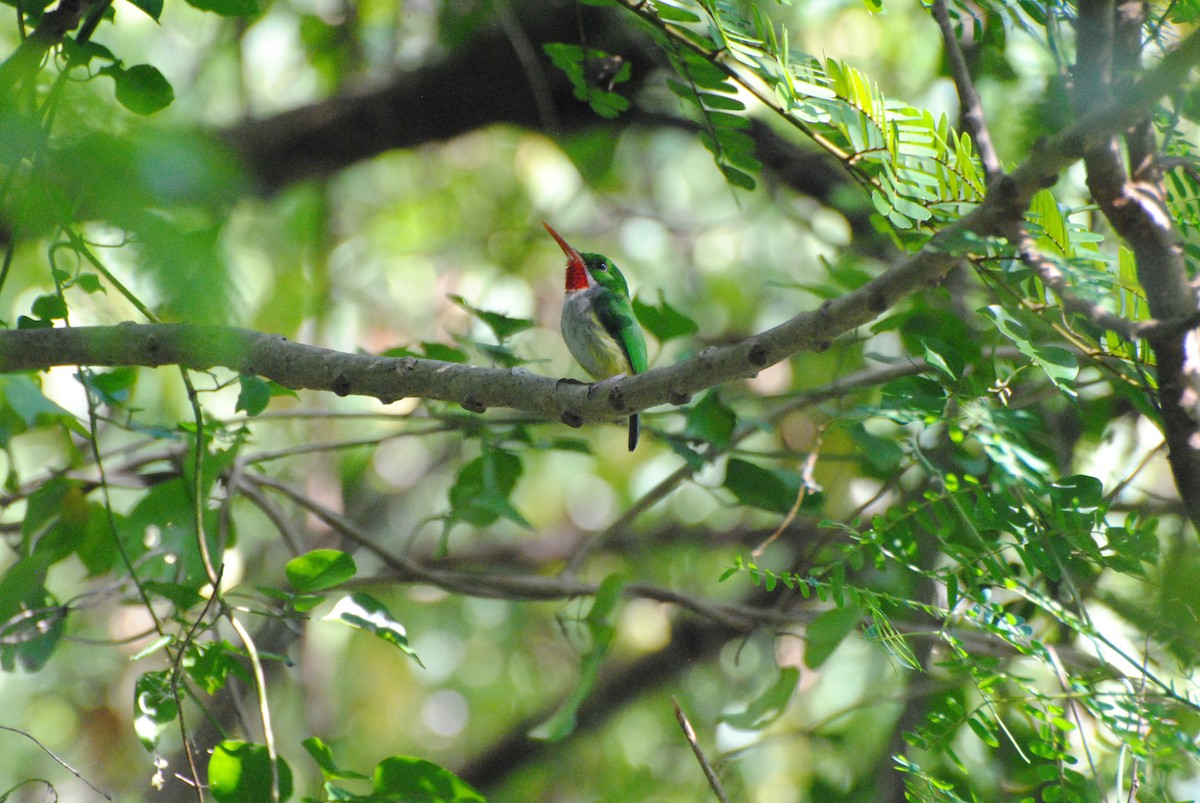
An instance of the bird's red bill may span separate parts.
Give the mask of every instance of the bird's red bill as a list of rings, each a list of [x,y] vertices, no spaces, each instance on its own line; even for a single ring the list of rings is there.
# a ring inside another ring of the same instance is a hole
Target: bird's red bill
[[[588,288],[586,269],[581,253],[562,238],[554,228],[544,221],[543,225],[559,245],[562,250],[567,257],[566,278],[566,291],[579,290]]]

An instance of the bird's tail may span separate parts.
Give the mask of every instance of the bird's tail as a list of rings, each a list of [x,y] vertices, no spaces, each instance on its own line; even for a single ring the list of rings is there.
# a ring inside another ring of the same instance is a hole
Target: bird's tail
[[[638,443],[640,431],[639,415],[635,414],[629,417],[629,424],[628,447],[629,451],[634,451]]]

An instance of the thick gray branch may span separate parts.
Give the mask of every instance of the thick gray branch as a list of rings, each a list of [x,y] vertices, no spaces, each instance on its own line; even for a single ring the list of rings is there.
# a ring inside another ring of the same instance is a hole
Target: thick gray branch
[[[387,402],[410,396],[456,402],[475,412],[494,406],[518,409],[575,426],[668,403],[681,405],[697,392],[722,383],[748,377],[801,351],[822,349],[839,336],[869,322],[907,296],[940,280],[955,263],[956,240],[968,231],[981,234],[1006,233],[1021,219],[1033,194],[1092,147],[1151,109],[1157,98],[1180,84],[1200,57],[1200,32],[1190,35],[1139,82],[1036,149],[1026,162],[997,182],[985,201],[968,215],[935,235],[924,248],[858,289],[762,333],[727,346],[707,350],[691,360],[612,383],[589,396],[588,389],[519,370],[501,370],[411,358],[395,359],[337,352],[245,330],[177,324],[0,331],[0,371],[38,370],[57,365],[181,365],[199,370],[218,366],[270,378],[289,388],[329,390],[338,394],[372,396]]]
[[[1106,219],[1129,246],[1136,259],[1139,282],[1145,290],[1151,314],[1161,319],[1184,319],[1195,316],[1200,306],[1196,288],[1192,286],[1168,205],[1148,110],[1127,115],[1123,131],[1125,148],[1116,135],[1104,137],[1084,150],[1088,187]],[[1200,336],[1193,330],[1158,333],[1149,339],[1155,351],[1161,415],[1168,448],[1168,456],[1177,487],[1195,526],[1200,529]],[[1133,1],[1117,5],[1111,0],[1087,0],[1080,4],[1077,106],[1082,108],[1115,95],[1118,86],[1137,70],[1141,52],[1141,32],[1147,9],[1144,3]],[[1126,153],[1133,165],[1126,165]]]

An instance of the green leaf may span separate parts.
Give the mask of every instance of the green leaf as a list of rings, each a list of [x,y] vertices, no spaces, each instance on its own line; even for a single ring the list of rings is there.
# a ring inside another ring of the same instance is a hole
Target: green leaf
[[[746,108],[744,103],[736,98],[725,94],[707,93],[699,93],[699,100],[708,108],[730,111],[740,111]]]
[[[514,318],[503,314],[479,309],[473,306],[462,297],[457,295],[449,295],[448,297],[452,302],[471,313],[475,317],[484,323],[492,330],[498,341],[502,343],[512,336],[533,326],[534,322],[529,319]]]
[[[345,582],[356,574],[357,568],[353,557],[349,554],[338,550],[328,549],[318,549],[289,560],[285,568],[287,578],[292,587],[299,592],[312,592],[324,590]]]
[[[784,712],[789,701],[796,690],[800,675],[799,669],[792,667],[781,668],[780,677],[741,712],[722,714],[719,720],[730,726],[742,730],[761,730],[781,716]]]
[[[1054,385],[1071,397],[1075,396],[1074,382],[1079,370],[1078,361],[1074,354],[1060,347],[1054,346],[1043,346],[1034,342],[1030,327],[1025,321],[1026,315],[1014,315],[1000,305],[991,305],[980,311],[992,319],[998,330],[1014,344],[1021,353],[1028,357],[1041,368]],[[1030,325],[1034,325],[1037,321],[1029,321]]]
[[[485,798],[466,782],[446,769],[426,760],[411,757],[393,756],[379,763],[375,769],[373,791],[374,795],[387,795],[380,800],[394,800],[406,803],[486,803]]]
[[[324,741],[317,737],[309,737],[302,741],[302,745],[320,769],[324,780],[351,780],[366,779],[368,776],[356,772],[340,769],[334,761],[331,748]]]
[[[159,70],[151,65],[141,64],[125,69],[114,66],[103,71],[115,80],[116,98],[121,105],[138,115],[147,115],[157,112],[171,104],[175,98],[173,88]]]
[[[511,368],[526,364],[530,361],[523,358],[514,353],[511,349],[505,346],[477,342],[472,345],[488,359],[497,365],[506,368]]]
[[[422,342],[421,347],[425,357],[431,359],[455,363],[467,363],[469,360],[468,354],[463,350],[444,344],[432,342]]]
[[[895,380],[882,387],[881,413],[898,423],[909,423],[913,421],[933,421],[941,419],[948,398],[946,392],[940,384],[925,377],[911,376]]]
[[[53,321],[21,315],[18,318],[18,329],[33,329],[54,328]]]
[[[592,452],[590,444],[588,441],[582,439],[569,437],[554,437],[546,446],[546,448],[556,450],[590,455]]]
[[[968,718],[967,724],[984,743],[993,748],[999,748],[999,740],[993,731],[993,727],[985,721],[982,716]]]
[[[700,54],[686,50],[683,54],[683,61],[687,75],[698,88],[705,89],[711,89],[731,93],[736,92],[736,88],[731,84],[727,73]]]
[[[188,4],[200,10],[212,12],[222,16],[237,17],[251,17],[256,16],[261,12],[257,0],[187,0]]]
[[[669,22],[694,23],[700,21],[700,17],[687,10],[670,5],[663,2],[656,2],[653,7],[654,11],[661,20]]]
[[[180,611],[185,611],[192,607],[205,601],[205,597],[195,588],[176,582],[167,582],[156,580],[145,580],[142,584],[143,589],[150,595],[160,597],[169,601]]]
[[[1118,571],[1138,575],[1145,575],[1145,568],[1142,563],[1153,565],[1158,562],[1160,554],[1160,541],[1153,529],[1128,529],[1124,527],[1111,527],[1106,530],[1106,547],[1104,557],[1105,564]]]
[[[603,580],[595,596],[588,614],[584,619],[591,641],[591,646],[581,659],[580,677],[571,692],[551,717],[530,732],[530,738],[553,743],[568,737],[575,729],[577,712],[595,685],[600,669],[615,634],[615,629],[611,623],[612,614],[621,596],[625,581],[619,574],[611,574]]]
[[[59,425],[83,437],[89,437],[89,432],[71,413],[45,397],[40,387],[29,375],[20,374],[0,375],[0,447],[7,446],[13,437],[30,429]]]
[[[845,606],[831,609],[818,616],[805,630],[805,665],[811,669],[817,669],[827,660],[841,643],[855,628],[861,619],[861,614],[855,607]]]
[[[610,119],[629,108],[629,101],[618,93],[611,91],[611,85],[627,81],[632,73],[632,66],[628,61],[600,50],[588,49],[586,55],[580,46],[560,43],[548,43],[543,45],[543,49],[550,57],[553,64],[566,75],[572,84],[574,96],[579,100],[587,102],[598,115]],[[621,65],[613,72],[613,66],[617,64]]]
[[[1073,475],[1051,483],[1050,488],[1050,499],[1055,508],[1061,510],[1068,509],[1078,511],[1094,511],[1103,504],[1103,486],[1100,480],[1088,475]]]
[[[751,191],[756,188],[756,183],[753,177],[746,173],[728,165],[721,164],[720,169],[730,184],[739,188]]]
[[[65,319],[68,314],[68,307],[62,296],[55,294],[39,295],[31,305],[31,312],[36,316],[44,320],[54,320]]]
[[[701,400],[688,411],[683,436],[689,440],[709,443],[719,450],[725,450],[730,446],[737,421],[736,413],[721,401],[718,391],[714,387]]]
[[[64,625],[69,609],[59,604],[43,585],[47,568],[43,559],[26,556],[12,564],[0,579],[0,666],[7,671],[15,670],[17,663],[29,671],[36,671],[43,667],[56,648],[64,632]]]
[[[240,659],[239,653],[229,642],[223,640],[207,643],[192,642],[183,661],[183,665],[189,677],[209,694],[214,694],[225,686],[229,676],[236,676],[248,684],[253,684],[253,677]]]
[[[116,58],[109,49],[98,43],[90,40],[82,44],[70,38],[62,40],[62,52],[68,63],[73,66],[86,66],[94,59],[98,59],[109,62],[115,62]]]
[[[101,402],[110,406],[120,406],[129,400],[131,390],[136,384],[138,376],[137,370],[131,367],[124,367],[105,372],[86,372],[83,381],[91,390],[99,396]]]
[[[272,800],[272,777],[270,756],[266,746],[234,740],[227,740],[220,743],[214,748],[208,764],[208,779],[212,796],[219,803],[261,803]],[[279,800],[287,801],[293,793],[293,780],[291,770],[282,757],[277,757],[275,762],[279,789]]]
[[[163,6],[163,0],[129,0],[130,3],[142,11],[155,21],[159,21]]]
[[[25,672],[35,672],[43,669],[56,650],[66,630],[66,623],[70,608],[60,604],[49,592],[43,592],[40,596],[25,601],[24,610],[14,620],[0,624],[0,634],[3,638],[3,645],[0,650],[4,657],[2,663],[8,668],[14,657]]]
[[[491,525],[501,518],[505,518],[521,526],[531,529],[531,525],[510,503],[510,497],[523,470],[522,460],[516,455],[484,444],[480,456],[463,466],[449,492],[451,509],[447,519],[450,523],[461,521],[481,527]]]
[[[419,658],[409,645],[405,628],[395,619],[384,605],[372,596],[364,593],[355,593],[342,598],[324,619],[341,622],[355,628],[365,630],[390,643],[412,658],[423,667]]]
[[[59,476],[47,481],[30,494],[21,526],[21,552],[35,556],[48,566],[61,560],[73,552],[74,546],[83,536],[81,531],[87,522],[87,502],[78,483]]]
[[[699,327],[692,319],[680,312],[664,300],[663,291],[659,290],[659,304],[656,306],[643,302],[640,297],[633,299],[632,304],[636,317],[644,329],[662,344],[672,339],[693,335],[699,331]]]
[[[266,381],[256,376],[239,375],[240,391],[236,403],[235,410],[244,412],[251,417],[257,416],[266,409],[272,395],[271,390]]]
[[[904,458],[904,451],[895,441],[875,435],[860,424],[850,427],[851,436],[863,454],[866,463],[874,472],[884,475],[888,475],[898,467]]]
[[[671,78],[667,79],[668,88],[681,99],[697,107],[700,107],[700,100],[698,95],[690,85]]]
[[[164,670],[144,673],[135,681],[134,698],[134,728],[136,734],[148,752],[156,749],[160,735],[165,729],[173,725],[178,714],[178,708],[172,690],[169,671]]]
[[[614,119],[629,108],[630,104],[629,100],[620,94],[605,90],[597,89],[593,87],[588,90],[586,98],[592,110],[605,119]]]
[[[756,464],[737,458],[731,458],[727,464],[724,486],[731,491],[741,504],[748,505],[783,514],[788,513],[795,503],[800,492],[801,480],[797,473],[766,469]]]

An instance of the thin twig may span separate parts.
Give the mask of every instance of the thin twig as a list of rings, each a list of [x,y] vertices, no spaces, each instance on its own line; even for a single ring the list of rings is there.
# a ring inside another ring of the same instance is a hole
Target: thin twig
[[[1010,238],[1017,246],[1021,261],[1038,275],[1044,285],[1056,294],[1065,310],[1083,316],[1093,323],[1116,333],[1129,342],[1136,341],[1144,334],[1138,323],[1111,312],[1098,303],[1094,303],[1081,298],[1072,293],[1061,270],[1041,253],[1027,230],[1022,224]]]
[[[931,367],[924,360],[898,365],[889,365],[867,368],[822,387],[802,393],[771,411],[763,420],[774,422],[785,416],[829,400],[842,397],[854,391],[876,386],[906,376],[922,373]],[[563,572],[563,576],[573,576],[597,550],[625,532],[640,515],[666,497],[680,485],[694,476],[698,471],[688,463],[684,463],[631,505],[623,514],[603,531],[584,541],[568,562]],[[737,429],[731,436],[727,451],[749,436],[759,431],[757,424],[748,424]],[[716,458],[720,452],[710,446],[701,455],[706,463]]]
[[[933,0],[931,8],[933,15],[939,26],[944,44],[945,54],[950,65],[960,101],[962,124],[973,139],[984,170],[986,182],[989,187],[1005,173],[990,134],[981,99],[976,90],[944,0]]]
[[[115,800],[110,795],[102,791],[89,781],[74,768],[30,734],[22,730],[8,726],[0,725],[0,730],[11,732],[23,736],[33,742],[39,748],[48,755],[61,766],[73,774],[81,781],[103,798],[110,801]]]
[[[236,616],[230,613],[227,618],[243,642],[250,660],[254,676],[260,715],[264,731],[264,742],[266,746],[270,763],[271,777],[271,799],[277,803],[281,800],[279,771],[277,753],[267,695],[265,676],[257,649],[249,632]]]
[[[672,695],[671,702],[676,718],[711,788],[721,803],[728,803],[729,799],[724,790],[715,772],[699,744],[693,729],[688,719],[682,710],[676,698]]]
[[[217,596],[220,579],[219,576],[212,593],[206,601],[203,608],[176,649],[172,663],[170,689],[175,703],[182,744],[191,775],[191,782],[196,792],[199,803],[204,803],[203,785],[196,760],[195,750],[189,735],[184,714],[183,700],[180,694],[180,684],[183,677],[181,664],[190,644],[192,644]],[[221,565],[221,572],[223,575],[225,565]]]
[[[793,505],[777,528],[750,553],[755,560],[759,559],[768,546],[778,539],[796,517],[805,498],[810,490],[820,490],[813,476],[817,459],[820,452],[824,431],[824,424],[818,431],[816,441],[811,450],[802,463],[800,487]]]

